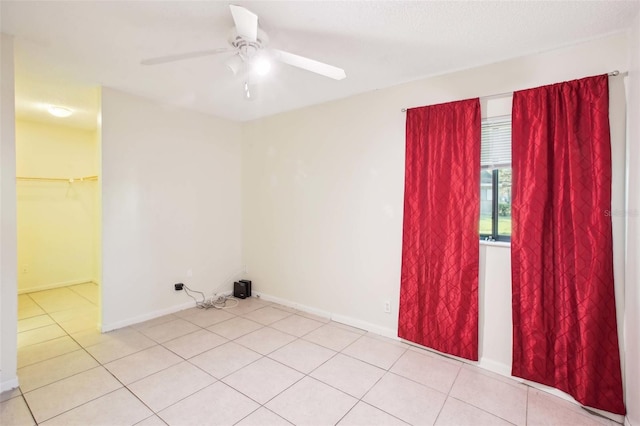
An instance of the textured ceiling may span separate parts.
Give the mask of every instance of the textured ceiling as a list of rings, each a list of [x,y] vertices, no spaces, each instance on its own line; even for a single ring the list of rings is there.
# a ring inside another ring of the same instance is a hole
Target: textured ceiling
[[[87,112],[88,120],[76,118],[76,125],[95,126],[95,113],[98,104],[96,87],[103,85],[163,102],[235,120],[244,121],[414,80],[559,47],[625,30],[639,11],[639,1],[469,1],[465,2],[433,1],[279,1],[233,2],[258,13],[260,26],[269,34],[270,46],[325,62],[346,69],[347,79],[336,81],[281,64],[260,81],[259,99],[251,102],[243,100],[242,79],[231,74],[224,65],[229,53],[153,66],[141,66],[140,61],[146,58],[227,46],[227,36],[233,25],[227,2],[207,1],[88,1],[44,2],[3,0],[0,4],[1,31],[15,36],[17,115],[25,117],[42,117],[42,105],[48,103],[67,103],[70,107]]]

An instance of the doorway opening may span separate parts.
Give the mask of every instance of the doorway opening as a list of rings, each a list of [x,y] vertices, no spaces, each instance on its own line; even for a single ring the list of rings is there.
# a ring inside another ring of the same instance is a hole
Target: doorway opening
[[[64,353],[75,346],[71,344],[74,335],[85,332],[94,332],[99,328],[101,307],[100,301],[101,269],[100,261],[101,227],[101,212],[99,97],[99,87],[65,87],[60,85],[46,88],[39,82],[30,82],[16,75],[16,170],[18,265],[18,369],[44,360]],[[50,111],[52,106],[62,106],[71,112],[70,116],[62,117]]]

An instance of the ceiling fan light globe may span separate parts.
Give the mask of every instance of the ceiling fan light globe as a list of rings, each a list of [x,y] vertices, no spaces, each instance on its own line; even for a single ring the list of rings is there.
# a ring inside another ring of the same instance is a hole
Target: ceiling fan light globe
[[[268,74],[271,68],[271,63],[267,58],[261,57],[259,57],[255,59],[255,60],[252,67],[254,72],[258,75],[261,76]]]

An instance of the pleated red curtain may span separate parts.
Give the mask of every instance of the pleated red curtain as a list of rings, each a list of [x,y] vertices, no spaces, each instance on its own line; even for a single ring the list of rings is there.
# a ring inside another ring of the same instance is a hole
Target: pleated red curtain
[[[512,375],[557,388],[568,393],[584,405],[620,414],[625,414],[623,399],[614,292],[611,217],[611,156],[608,102],[608,77],[604,75],[514,93],[512,118],[513,184],[512,218],[513,354]]]
[[[443,352],[473,360],[478,360],[478,324],[479,196],[481,117],[479,99],[461,101],[407,110],[404,216],[400,306],[398,335],[402,338]]]

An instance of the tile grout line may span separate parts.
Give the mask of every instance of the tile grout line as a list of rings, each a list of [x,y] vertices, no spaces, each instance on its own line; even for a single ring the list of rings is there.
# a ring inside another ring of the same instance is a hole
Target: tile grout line
[[[93,305],[97,307],[100,305],[95,303],[84,295],[73,289],[74,286],[78,285],[93,284],[97,286],[99,289],[99,284],[92,282],[94,281],[86,281],[88,282],[77,284],[76,284],[66,287],[71,291],[88,301]]]

